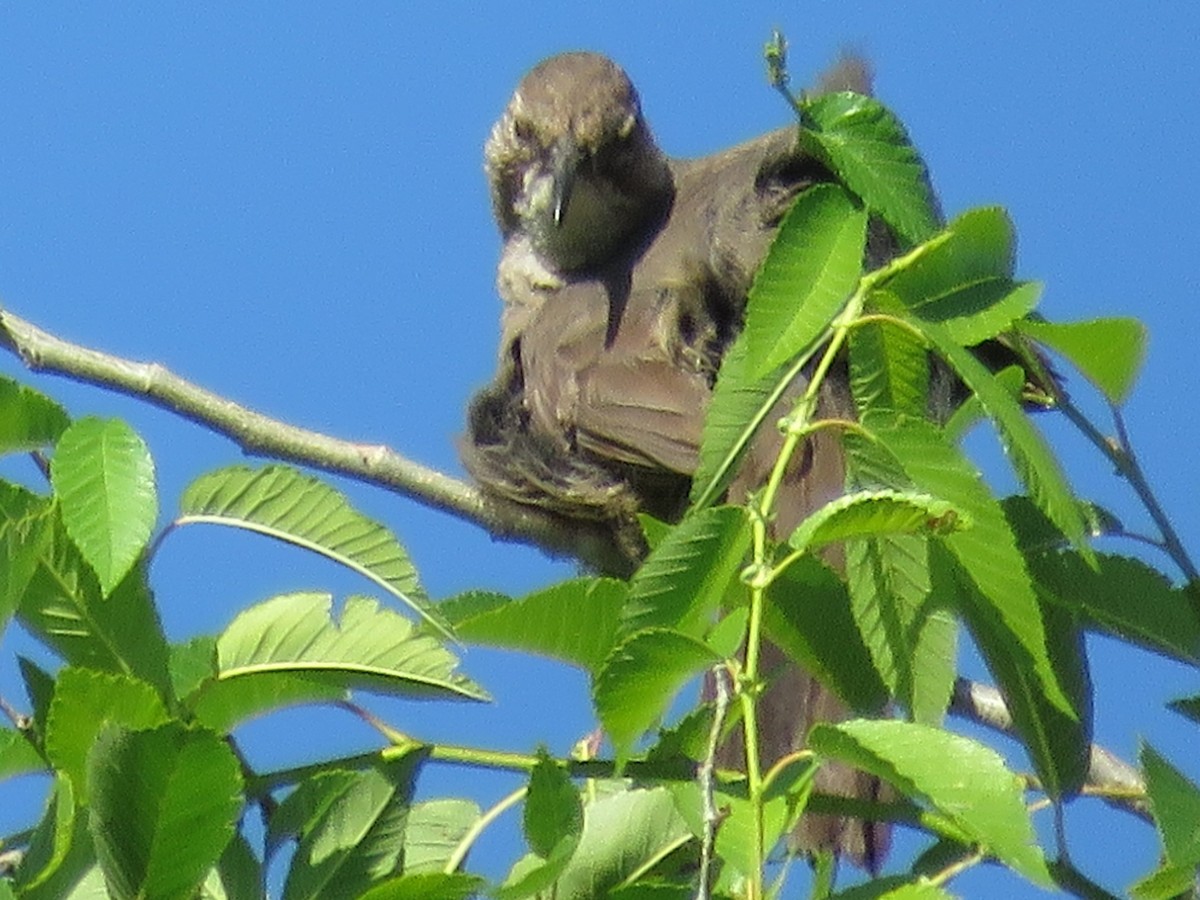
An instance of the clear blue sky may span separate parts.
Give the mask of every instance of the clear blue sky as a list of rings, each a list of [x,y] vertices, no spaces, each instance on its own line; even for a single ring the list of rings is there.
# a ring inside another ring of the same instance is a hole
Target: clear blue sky
[[[788,33],[798,84],[849,45],[875,60],[878,94],[900,114],[925,154],[948,214],[995,202],[1010,209],[1020,235],[1020,274],[1046,282],[1043,312],[1057,320],[1134,313],[1151,327],[1150,356],[1127,416],[1150,476],[1193,552],[1200,552],[1194,449],[1199,443],[1195,238],[1200,189],[1195,173],[1200,9],[1193,4],[880,2],[571,4],[535,0],[526,4],[115,4],[6,4],[0,11],[0,302],[54,333],[131,358],[155,361],[260,411],[339,436],[388,444],[427,464],[459,472],[454,447],[468,396],[491,374],[499,311],[492,278],[498,249],[481,168],[481,142],[521,73],[545,54],[582,47],[607,52],[629,69],[661,146],[674,155],[703,155],[787,122],[788,110],[764,84],[759,49],[773,26]],[[170,537],[155,563],[152,580],[172,639],[217,631],[245,606],[281,591],[326,587],[342,593],[367,588],[326,565],[248,536],[193,529]],[[470,650],[464,666],[498,698],[493,708],[380,704],[395,725],[420,737],[524,750],[543,740],[560,753],[589,728],[584,679],[562,667]],[[412,553],[434,597],[477,586],[520,593],[571,573],[531,550],[496,544],[477,530],[393,495],[343,483],[361,509],[390,525]],[[1179,666],[1093,640],[1098,739],[1129,759],[1143,735],[1200,780],[1193,729],[1160,708],[1165,699],[1196,691],[1196,678]],[[157,460],[165,521],[190,478],[241,458],[231,443],[134,402],[56,379],[29,377],[12,357],[0,355],[0,372],[28,380],[68,405],[72,413],[125,416],[145,435]],[[1157,847],[1148,829],[1081,802],[1071,814],[1073,849],[1086,870],[1118,892],[1154,863]],[[301,710],[245,729],[252,760],[265,768],[368,747],[373,735],[344,715]],[[1081,493],[1143,523],[1126,490],[1065,429],[1055,428]],[[429,793],[469,792],[486,805],[510,789],[513,780],[432,771]],[[29,822],[37,792],[0,784],[0,830]],[[1029,888],[984,870],[957,884],[969,896],[1013,896]],[[29,644],[8,634],[0,648],[0,694],[20,698],[11,655]],[[496,838],[477,857],[492,875],[514,851],[509,838]]]

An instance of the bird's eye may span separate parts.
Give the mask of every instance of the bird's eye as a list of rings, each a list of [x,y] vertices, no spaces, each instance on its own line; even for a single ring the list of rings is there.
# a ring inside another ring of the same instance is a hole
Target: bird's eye
[[[533,126],[528,120],[522,119],[515,119],[513,123],[513,131],[514,135],[519,141],[526,142],[530,142],[535,138]]]

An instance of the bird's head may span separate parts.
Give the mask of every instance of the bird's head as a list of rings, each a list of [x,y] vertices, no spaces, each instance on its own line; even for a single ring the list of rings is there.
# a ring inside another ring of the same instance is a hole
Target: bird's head
[[[609,59],[597,53],[575,52],[551,57],[532,69],[521,81],[485,144],[485,168],[489,179],[495,216],[506,239],[516,232],[525,233],[544,264],[553,272],[570,273],[600,266],[659,221],[673,191],[669,162],[657,147],[641,113],[637,92],[623,70]]]

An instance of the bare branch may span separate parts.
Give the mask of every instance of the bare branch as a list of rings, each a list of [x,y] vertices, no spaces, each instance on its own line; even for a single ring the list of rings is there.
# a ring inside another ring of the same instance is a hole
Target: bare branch
[[[570,522],[547,512],[491,497],[470,484],[406,458],[385,445],[350,442],[289,424],[252,410],[185,380],[160,364],[136,362],[65,341],[6,311],[0,311],[0,344],[18,356],[31,371],[56,374],[143,400],[230,439],[247,454],[283,460],[342,475],[394,492],[476,524],[498,539],[534,544],[552,554],[571,556],[604,571],[627,571],[630,565],[614,547],[610,532],[602,527]]]
[[[1092,744],[1086,788],[1110,805],[1150,821],[1151,817],[1146,797],[1146,785],[1137,769],[1101,746]],[[960,677],[956,681],[950,707],[952,714],[1013,737],[1017,737],[1011,714],[1003,697],[997,689]]]
[[[30,370],[56,374],[143,400],[230,439],[248,454],[283,460],[346,476],[391,491],[476,524],[500,539],[531,544],[557,555],[569,555],[606,572],[628,571],[629,561],[613,544],[611,532],[601,527],[571,522],[544,511],[489,497],[474,486],[409,459],[386,446],[351,442],[294,426],[252,410],[187,381],[160,364],[131,361],[63,340],[6,311],[0,311],[0,344],[18,356]],[[1147,819],[1144,784],[1136,768],[1094,744],[1088,782],[1108,802]],[[1003,699],[997,690],[959,678],[951,705],[951,713],[1010,735],[1014,733],[1011,716]]]

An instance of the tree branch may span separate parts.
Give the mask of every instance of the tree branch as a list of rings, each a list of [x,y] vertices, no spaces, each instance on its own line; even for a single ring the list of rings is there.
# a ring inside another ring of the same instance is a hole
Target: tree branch
[[[0,310],[0,344],[20,358],[31,371],[56,374],[143,400],[230,439],[247,454],[285,460],[344,476],[391,491],[476,524],[498,539],[531,544],[553,554],[572,556],[604,572],[628,571],[628,559],[615,548],[610,531],[598,526],[572,522],[545,511],[490,497],[474,486],[408,459],[387,446],[352,442],[304,429],[256,412],[187,381],[160,364],[135,362],[65,341],[8,312]],[[1149,819],[1144,783],[1137,769],[1100,747],[1093,744],[1088,782],[1108,803]],[[1015,735],[1010,713],[998,690],[960,678],[955,687],[950,712],[1003,733]]]
[[[1136,768],[1101,746],[1092,744],[1086,785],[1094,794],[1112,806],[1134,814],[1147,821],[1152,821],[1146,794],[1146,785],[1140,773]],[[950,713],[1012,737],[1018,737],[1005,700],[997,689],[961,677],[956,680],[950,706]]]
[[[191,383],[160,364],[136,362],[65,341],[6,311],[0,311],[0,344],[19,358],[30,371],[51,373],[134,397],[166,410],[230,439],[247,454],[284,460],[341,475],[397,493],[480,526],[497,539],[532,544],[552,554],[571,556],[604,571],[627,571],[629,562],[615,550],[610,531],[600,526],[571,522],[547,512],[491,497],[474,486],[409,459],[386,446],[342,440],[271,418]]]

